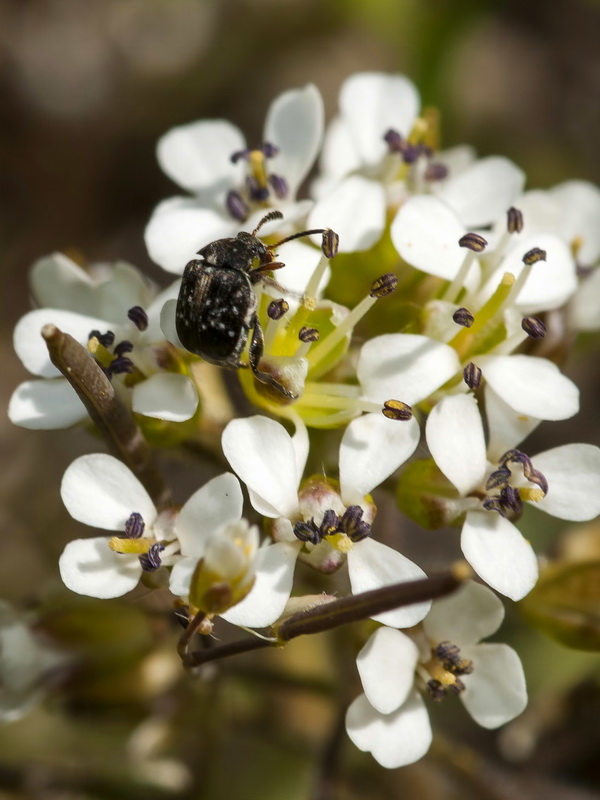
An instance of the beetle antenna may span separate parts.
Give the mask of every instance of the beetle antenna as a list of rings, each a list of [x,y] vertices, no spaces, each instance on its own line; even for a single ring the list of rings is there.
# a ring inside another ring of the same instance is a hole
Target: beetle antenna
[[[252,231],[252,235],[255,236],[262,226],[268,222],[277,219],[282,219],[283,215],[281,211],[274,209],[268,213],[261,219],[256,228]]]
[[[268,250],[273,250],[283,244],[292,240],[310,235],[317,234],[322,234],[326,232],[326,229],[312,229],[296,233],[289,236],[272,245],[267,245]]]

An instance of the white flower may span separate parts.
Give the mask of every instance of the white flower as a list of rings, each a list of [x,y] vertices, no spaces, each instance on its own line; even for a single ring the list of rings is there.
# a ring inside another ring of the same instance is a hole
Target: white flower
[[[171,567],[170,590],[175,596],[188,597],[194,572],[200,560],[205,559],[206,569],[200,580],[205,589],[210,575],[212,580],[231,584],[231,602],[239,603],[221,615],[235,624],[263,627],[272,623],[280,616],[291,591],[291,583],[283,585],[278,567],[278,555],[284,548],[275,544],[257,549],[258,531],[242,519],[243,498],[238,479],[229,472],[214,478],[193,494],[178,513],[171,508],[159,513],[141,483],[121,461],[105,454],[93,454],[77,458],[64,473],[60,494],[68,511],[78,521],[103,529],[120,532],[120,536],[78,539],[68,543],[59,560],[61,577],[68,588],[77,593],[100,598],[118,597],[135,588],[144,570],[152,571],[162,565]]]
[[[600,513],[600,496],[597,490],[600,479],[600,448],[586,444],[565,445],[530,458],[514,448],[538,421],[523,420],[489,392],[486,401],[491,438],[489,454],[487,454],[483,427],[476,400],[468,395],[446,396],[433,409],[427,421],[426,436],[430,451],[441,472],[451,481],[465,501],[466,516],[461,535],[461,547],[466,558],[478,574],[493,588],[514,600],[523,598],[535,584],[538,574],[537,560],[532,548],[507,516],[519,512],[524,499],[557,518],[580,521],[591,519]]]
[[[315,183],[316,204],[309,216],[310,227],[326,224],[339,233],[341,253],[367,250],[379,240],[385,228],[388,208],[398,209],[412,195],[436,193],[463,225],[472,229],[489,225],[512,204],[523,188],[525,174],[507,159],[494,156],[473,163],[473,156],[469,148],[457,148],[447,153],[433,153],[425,141],[436,137],[427,130],[428,122],[418,118],[420,98],[412,82],[403,76],[377,73],[357,73],[345,81],[340,92],[340,115],[333,120],[327,132],[321,162],[322,174]]]
[[[64,661],[64,657],[53,650],[36,638],[26,623],[16,611],[7,603],[0,601],[0,722],[5,723],[19,719],[42,698],[44,690],[43,683],[44,674]]]
[[[296,433],[292,438],[278,422],[259,416],[231,421],[223,433],[222,442],[224,453],[232,467],[248,487],[252,504],[258,512],[273,520],[273,534],[279,544],[287,548],[287,570],[293,574],[296,559],[302,548],[303,558],[325,572],[333,572],[347,555],[351,588],[354,594],[401,581],[425,577],[422,570],[395,550],[371,538],[369,532],[374,510],[372,502],[365,497],[411,455],[418,443],[419,431],[416,421],[393,421],[376,414],[366,414],[349,424],[341,442],[339,462],[340,491],[323,477],[300,484],[308,453],[307,429],[296,419]],[[374,619],[401,627],[414,624],[424,617],[430,603],[423,603],[377,615]],[[350,525],[356,525],[362,532],[355,537]],[[330,523],[331,529],[323,531],[322,526]]]
[[[119,261],[110,269],[99,269],[91,276],[62,254],[55,254],[37,262],[32,269],[31,279],[33,293],[41,307],[25,315],[16,326],[14,334],[14,347],[24,366],[42,380],[31,380],[20,385],[11,396],[8,413],[12,422],[23,427],[48,429],[66,427],[87,419],[87,411],[71,386],[51,362],[41,331],[44,325],[53,324],[86,347],[93,331],[100,334],[100,343],[106,342],[107,355],[116,359],[120,353],[119,344],[124,343],[122,354],[136,371],[136,380],[131,390],[127,386],[127,374],[115,366],[112,376],[113,384],[124,400],[131,404],[133,411],[146,416],[173,421],[183,421],[193,416],[198,404],[196,391],[189,377],[178,373],[161,371],[160,360],[168,357],[165,340],[160,327],[160,311],[166,300],[178,291],[178,283],[157,295],[134,267]],[[136,325],[128,315],[132,309],[142,309],[142,319]],[[109,331],[114,334],[113,343],[104,338]]]
[[[269,208],[277,207],[284,213],[285,221],[290,223],[306,215],[311,205],[308,201],[295,202],[295,195],[313,163],[321,144],[323,128],[323,104],[318,90],[310,84],[303,88],[286,92],[275,99],[268,112],[264,132],[264,146],[255,150],[248,149],[242,133],[236,126],[224,120],[206,120],[174,128],[162,137],[158,145],[158,160],[163,170],[179,185],[193,193],[196,197],[174,197],[163,201],[155,210],[144,234],[151,258],[167,270],[180,275],[187,263],[201,247],[216,239],[236,235],[243,220],[247,230],[253,230]],[[263,232],[272,233],[277,224],[268,224]]]
[[[389,627],[381,627],[371,637],[358,656],[357,664],[364,691],[349,707],[346,718],[348,736],[360,750],[371,752],[381,766],[395,768],[415,762],[428,751],[432,736],[428,714],[423,700],[416,687],[427,689],[437,700],[456,692],[474,720],[483,727],[493,729],[508,722],[523,711],[528,701],[522,665],[516,652],[506,644],[480,644],[480,639],[491,635],[499,628],[504,616],[504,606],[491,591],[480,585],[469,581],[450,597],[434,602],[430,612],[418,628],[406,634]]]

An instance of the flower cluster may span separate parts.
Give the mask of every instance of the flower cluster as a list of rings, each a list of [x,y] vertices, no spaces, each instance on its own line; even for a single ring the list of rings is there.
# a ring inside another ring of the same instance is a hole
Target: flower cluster
[[[262,142],[249,145],[236,127],[223,120],[206,120],[175,128],[158,141],[158,160],[164,172],[190,194],[161,202],[144,233],[149,254],[164,270],[184,277],[160,293],[128,263],[83,269],[61,254],[50,256],[35,264],[30,279],[38,308],[23,317],[15,331],[15,349],[28,370],[40,378],[17,387],[8,410],[13,423],[33,428],[66,427],[86,419],[91,405],[96,425],[108,414],[93,386],[77,373],[91,365],[114,390],[114,404],[141,429],[132,456],[114,425],[99,425],[114,455],[95,453],[78,458],[62,477],[61,496],[72,518],[110,534],[69,542],[58,563],[63,582],[73,592],[98,598],[121,597],[139,584],[167,586],[188,626],[179,647],[185,666],[193,666],[192,637],[210,634],[219,618],[246,629],[271,628],[265,640],[279,645],[286,620],[317,605],[326,619],[341,588],[359,602],[402,584],[427,585],[429,564],[418,565],[403,554],[403,539],[377,519],[376,492],[393,488],[400,510],[425,528],[459,527],[461,553],[481,582],[465,581],[452,596],[419,595],[357,612],[371,634],[358,654],[357,665],[364,692],[347,710],[349,738],[385,767],[403,766],[424,756],[433,737],[422,694],[435,701],[457,693],[476,723],[494,729],[521,713],[528,700],[519,656],[508,645],[478,643],[498,629],[505,611],[498,593],[516,602],[531,592],[539,575],[538,557],[517,526],[526,503],[563,520],[588,520],[600,514],[600,447],[571,443],[531,457],[521,444],[542,421],[567,420],[579,411],[579,390],[552,359],[562,331],[599,330],[600,190],[584,182],[569,182],[548,191],[526,191],[523,171],[500,155],[480,159],[467,147],[440,151],[436,117],[422,110],[417,90],[406,77],[366,73],[349,77],[340,93],[339,114],[325,130],[322,97],[313,85],[281,94],[268,111]],[[147,416],[174,430],[185,421],[185,435],[227,460],[233,471],[213,477],[177,508],[147,469],[152,429]],[[49,352],[39,330],[50,324],[82,345],[73,364]],[[235,370],[246,401],[261,413],[241,417],[224,378],[226,369]],[[323,596],[307,595],[298,563],[309,566]],[[319,170],[307,198],[297,199],[300,188],[319,156]],[[243,485],[249,498],[245,519]]]

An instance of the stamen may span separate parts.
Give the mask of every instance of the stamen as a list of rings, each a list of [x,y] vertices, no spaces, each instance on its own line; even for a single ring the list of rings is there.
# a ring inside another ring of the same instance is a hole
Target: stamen
[[[148,552],[139,556],[139,560],[143,570],[147,572],[152,572],[157,570],[162,564],[160,553],[165,549],[163,544],[155,543],[149,548]]]
[[[535,247],[529,251],[523,256],[522,260],[524,264],[528,266],[543,260],[545,261],[547,257],[546,251],[538,247]]]
[[[474,321],[474,316],[468,309],[464,308],[458,308],[454,313],[452,318],[455,323],[461,326],[466,328],[470,328]]]
[[[324,231],[322,238],[322,251],[327,259],[332,259],[337,255],[339,247],[339,237],[337,233],[329,228]]]
[[[411,419],[413,415],[412,409],[407,403],[392,399],[386,401],[382,409],[383,416],[396,421],[406,421]]]
[[[242,150],[234,152],[230,158],[231,162],[235,164],[242,159],[247,160],[252,150],[247,148]]]
[[[371,284],[370,293],[370,297],[378,299],[386,296],[396,291],[398,283],[398,279],[396,275],[392,273],[386,273],[378,278]]]
[[[474,362],[470,362],[463,368],[463,380],[471,390],[475,391],[480,386],[482,377],[482,370]]]
[[[124,529],[125,538],[132,539],[137,539],[142,537],[145,529],[145,523],[140,513],[136,512],[133,512],[126,521]]]
[[[406,145],[406,141],[399,132],[393,129],[389,129],[384,135],[383,137],[387,144],[389,153],[402,153]]]
[[[304,343],[308,343],[315,342],[319,340],[320,336],[318,329],[305,326],[300,329],[298,336],[299,340]]]
[[[427,182],[433,182],[445,179],[448,175],[449,171],[447,166],[439,162],[429,163],[425,171],[424,177]]]
[[[308,522],[299,521],[294,526],[293,532],[297,539],[301,541],[317,545],[322,541],[322,536],[319,528],[315,523],[313,519]]]
[[[269,195],[269,191],[267,186],[260,183],[255,176],[246,176],[246,182],[247,188],[250,199],[256,202],[263,202],[267,200]]]
[[[378,297],[394,291],[397,285],[397,277],[390,273],[374,281],[371,287],[370,294],[357,304],[332,332],[313,347],[307,357],[311,367],[313,367],[326,357],[337,344],[346,336],[377,301]],[[384,292],[378,296],[375,292]]]
[[[265,158],[269,159],[274,157],[279,154],[280,148],[273,144],[269,142],[264,142],[261,149],[265,157]]]
[[[491,473],[486,483],[486,490],[491,490],[508,485],[511,475],[511,473],[508,467],[500,467],[500,468]]]
[[[522,465],[525,478],[531,482],[539,486],[546,495],[548,491],[548,483],[544,475],[539,471],[534,468],[531,459],[523,452],[514,449],[506,452],[499,461],[500,465],[505,466],[509,463],[518,463]]]
[[[440,681],[435,679],[431,679],[426,684],[428,692],[432,700],[439,702],[445,698],[446,694],[446,688],[442,685]]]
[[[363,520],[364,511],[361,506],[353,505],[348,507],[339,521],[338,531],[345,533],[352,542],[357,542],[369,537],[371,530],[370,525]]]
[[[116,357],[121,357],[126,353],[131,352],[134,348],[133,343],[128,340],[122,340],[119,344],[115,346],[113,351]]]
[[[284,199],[288,196],[289,192],[289,187],[287,182],[283,176],[276,175],[271,173],[268,180],[275,194],[278,199]]]
[[[461,658],[460,654],[460,650],[457,645],[449,641],[443,641],[436,646],[435,650],[435,654],[442,663],[443,668],[455,675],[471,674],[474,670],[472,660]]]
[[[111,362],[109,368],[111,373],[114,375],[121,374],[130,374],[134,372],[135,366],[133,362],[130,358],[124,356],[115,358]]]
[[[276,321],[280,319],[288,312],[289,308],[289,304],[284,298],[280,298],[272,301],[269,305],[267,309],[267,314],[271,320],[275,320]]]
[[[251,213],[249,207],[243,199],[240,193],[234,190],[230,190],[227,194],[226,199],[226,206],[232,218],[240,222],[245,222]]]
[[[465,248],[472,250],[474,252],[479,253],[484,251],[488,244],[484,237],[476,233],[470,232],[462,236],[459,240],[459,246]]]
[[[513,207],[510,207],[507,212],[507,229],[508,233],[520,233],[523,228],[523,215],[521,211]]]
[[[546,327],[542,321],[536,317],[526,317],[522,319],[521,326],[530,338],[537,339],[541,339],[545,337],[546,331]]]
[[[92,330],[88,336],[88,340],[96,338],[103,347],[107,349],[113,345],[115,338],[115,333],[109,330],[105,334],[101,334],[99,330]]]
[[[127,315],[128,319],[141,331],[145,331],[148,327],[149,320],[146,311],[140,306],[134,306],[128,310]]]

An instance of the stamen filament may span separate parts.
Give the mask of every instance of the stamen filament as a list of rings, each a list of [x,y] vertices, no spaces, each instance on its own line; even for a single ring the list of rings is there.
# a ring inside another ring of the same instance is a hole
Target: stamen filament
[[[324,359],[335,347],[354,327],[360,320],[373,306],[377,302],[378,298],[367,295],[339,324],[336,329],[323,339],[315,346],[311,350],[307,357],[309,363],[309,367],[314,366]]]
[[[477,254],[470,249],[466,254],[462,264],[458,272],[444,293],[441,299],[447,302],[454,302],[462,289],[469,272]]]

